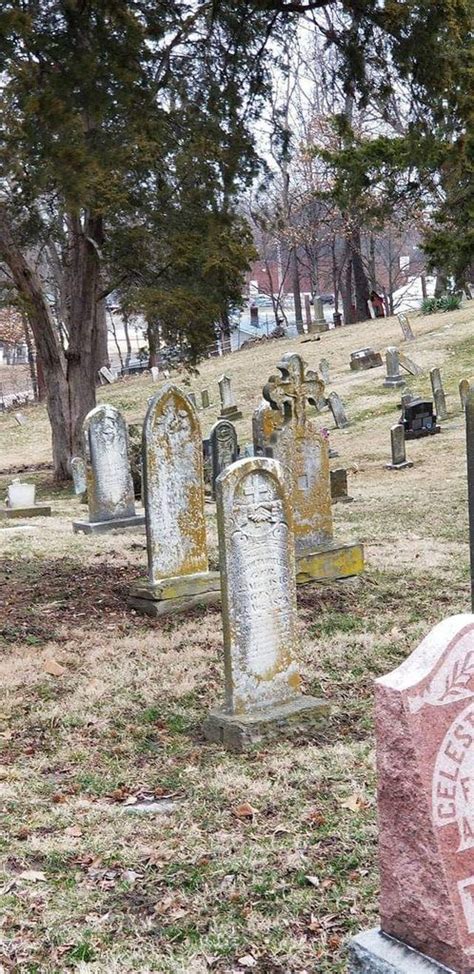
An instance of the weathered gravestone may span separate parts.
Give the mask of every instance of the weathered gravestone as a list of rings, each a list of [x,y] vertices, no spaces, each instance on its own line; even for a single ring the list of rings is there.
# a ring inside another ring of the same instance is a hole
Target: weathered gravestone
[[[86,493],[87,489],[87,484],[86,479],[87,473],[85,460],[81,457],[73,457],[71,460],[71,470],[73,478],[74,491],[77,496],[80,496]]]
[[[470,391],[471,385],[470,381],[465,378],[459,381],[459,391],[461,403],[461,407],[464,412],[465,410],[468,396]]]
[[[399,470],[409,468],[413,466],[413,462],[406,459],[405,436],[405,430],[403,424],[399,423],[391,427],[391,445],[392,459],[391,463],[386,465],[389,470]]]
[[[329,327],[324,315],[324,306],[321,297],[314,297],[313,301],[314,313],[314,323],[312,324],[311,331],[318,332],[328,331]]]
[[[400,373],[399,352],[398,348],[394,347],[388,347],[386,350],[386,375],[384,379],[384,386],[392,387],[396,387],[405,385],[405,381]]]
[[[347,470],[344,468],[337,468],[330,471],[331,499],[333,503],[345,503],[352,502],[353,498],[348,495],[348,485]]]
[[[404,313],[399,313],[398,316],[398,320],[402,330],[404,340],[409,341],[414,340],[415,336],[412,330],[410,322],[408,316]]]
[[[307,416],[306,402],[316,405],[320,400],[325,386],[315,372],[305,370],[304,362],[298,354],[287,353],[277,366],[281,374],[271,376],[262,393],[270,407],[265,411],[260,406],[254,419],[255,450],[281,461],[293,508],[298,582],[350,576],[363,571],[363,548],[360,544],[337,543],[333,536],[328,439]]]
[[[201,405],[203,410],[209,408],[210,404],[209,395],[209,393],[207,389],[205,389],[201,391]]]
[[[156,383],[159,379],[159,368],[155,366],[152,366],[150,372],[151,370],[151,375],[153,383]]]
[[[411,375],[414,376],[421,374],[423,370],[410,358],[403,353],[399,351],[399,362],[401,367],[407,372]]]
[[[342,401],[337,393],[333,391],[328,396],[326,401],[330,409],[337,428],[342,429],[349,426],[349,421],[346,414],[343,402]]]
[[[148,579],[133,585],[128,602],[130,606],[148,614],[156,616],[182,610],[197,604],[219,600],[219,572],[208,572],[208,562],[204,508],[204,494],[202,444],[201,431],[197,413],[187,395],[172,384],[168,384],[151,400],[146,416],[143,431],[143,488],[145,501],[148,559]]]
[[[219,390],[221,405],[221,409],[220,418],[227,419],[231,421],[235,421],[242,418],[242,414],[237,407],[233,400],[231,381],[230,377],[224,374],[218,381]]]
[[[382,366],[383,362],[380,352],[375,352],[374,348],[368,347],[354,351],[350,355],[350,369],[353,371],[363,371]]]
[[[351,943],[351,973],[380,974],[391,972],[438,974],[472,974],[474,967],[474,615],[467,614],[451,617],[437,625],[414,652],[395,671],[377,680],[375,710],[378,776],[378,806],[381,930],[358,935]]]
[[[197,408],[196,394],[193,392],[189,392],[187,395],[194,408]]]
[[[238,457],[238,442],[237,435],[234,425],[227,420],[218,420],[216,424],[212,427],[210,434],[210,447],[212,462],[212,494],[215,495],[215,483],[217,478],[225,468],[236,461]]]
[[[89,412],[84,421],[83,428],[84,455],[87,466],[87,495],[89,514],[89,521],[73,521],[73,532],[100,533],[115,529],[121,529],[143,525],[145,521],[144,515],[135,513],[134,490],[128,454],[128,439],[126,423],[122,415],[115,407],[108,405],[99,405]]]
[[[326,385],[329,381],[330,373],[330,368],[329,363],[327,359],[323,358],[319,364],[319,371],[321,375],[323,381]]]
[[[294,548],[291,506],[284,482],[281,466],[270,458],[253,458],[239,461],[225,471],[216,481],[216,494],[221,572],[225,670],[225,706],[210,713],[203,728],[206,737],[233,750],[240,751],[267,736],[278,736],[286,729],[301,729],[302,724],[318,722],[329,709],[325,701],[301,695],[299,673]]]
[[[433,395],[437,416],[440,421],[446,420],[448,417],[445,394],[444,391],[441,378],[441,373],[439,368],[434,368],[430,370],[430,376]]]
[[[109,384],[113,384],[117,378],[115,376],[107,366],[104,366],[99,369],[99,373],[100,381]]]
[[[440,432],[440,427],[437,423],[437,417],[433,410],[433,401],[427,400],[402,397],[402,415],[401,422],[403,423],[405,432],[405,439],[409,440],[436,434]]]

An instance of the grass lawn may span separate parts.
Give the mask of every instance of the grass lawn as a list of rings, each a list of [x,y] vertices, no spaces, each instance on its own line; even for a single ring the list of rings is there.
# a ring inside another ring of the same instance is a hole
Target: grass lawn
[[[170,972],[194,974],[255,971],[259,974],[345,971],[348,936],[377,922],[377,842],[372,705],[372,680],[399,664],[441,618],[470,608],[464,428],[458,392],[459,379],[474,375],[474,307],[459,312],[411,320],[417,339],[405,346],[396,318],[329,332],[320,342],[274,341],[202,365],[188,391],[210,390],[212,407],[201,415],[204,436],[218,413],[217,379],[225,367],[244,417],[237,425],[241,444],[251,441],[251,415],[282,352],[298,350],[313,369],[323,356],[331,363],[329,389],[340,393],[352,424],[347,430],[334,430],[329,412],[319,416],[340,456],[332,466],[348,466],[351,503],[334,506],[336,537],[363,540],[368,564],[362,577],[336,584],[306,586],[298,590],[302,672],[306,692],[332,699],[333,713],[316,735],[265,746],[246,756],[230,755],[204,740],[199,727],[209,708],[223,699],[222,637],[219,609],[210,608],[163,620],[148,620],[125,608],[126,591],[147,564],[144,532],[92,537],[72,534],[71,521],[85,512],[68,487],[54,487],[47,467],[25,476],[39,485],[39,499],[52,501],[53,517],[29,522],[25,531],[8,521],[0,526],[0,677],[3,689],[0,705],[2,835],[0,964],[5,972]],[[396,343],[426,371],[407,381],[407,389],[430,394],[429,368],[441,366],[450,414],[440,435],[406,444],[414,468],[397,473],[385,470],[399,393],[383,387],[384,368],[354,375],[348,368],[350,352],[367,344],[382,351]],[[20,428],[10,413],[0,416],[0,494],[19,465],[48,465],[50,441],[45,409],[22,406],[27,423]],[[122,409],[130,421],[143,418],[148,398],[159,388],[143,376],[100,390],[99,396]],[[144,795],[172,801],[172,814],[139,814],[132,809]],[[211,559],[217,554],[214,508],[207,504]]]

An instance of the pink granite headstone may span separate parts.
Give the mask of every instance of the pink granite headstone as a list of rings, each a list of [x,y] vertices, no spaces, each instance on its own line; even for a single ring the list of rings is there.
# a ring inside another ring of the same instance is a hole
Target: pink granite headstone
[[[453,616],[437,625],[402,665],[376,682],[376,718],[381,889],[381,927],[383,931],[460,974],[472,974],[474,970],[474,614]]]

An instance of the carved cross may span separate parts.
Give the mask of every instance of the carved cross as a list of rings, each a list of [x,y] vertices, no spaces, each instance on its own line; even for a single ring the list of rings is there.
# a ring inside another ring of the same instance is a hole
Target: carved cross
[[[255,505],[268,501],[270,494],[269,486],[263,478],[258,476],[253,476],[248,485],[243,491],[244,496],[248,498]]]
[[[294,421],[297,426],[304,426],[306,421],[306,401],[316,405],[322,397],[324,389],[324,383],[314,371],[308,370],[305,374],[305,365],[300,355],[293,353],[286,353],[277,366],[282,376],[272,375],[263,389],[263,396],[271,404],[274,409],[279,409],[288,418]]]

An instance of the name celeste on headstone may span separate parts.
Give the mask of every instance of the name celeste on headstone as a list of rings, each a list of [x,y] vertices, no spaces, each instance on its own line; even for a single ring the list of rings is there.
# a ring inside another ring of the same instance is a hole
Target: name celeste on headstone
[[[284,730],[299,729],[301,725],[319,721],[328,710],[327,702],[300,694],[293,524],[291,507],[280,463],[270,459],[256,457],[238,461],[222,473],[216,481],[216,496],[221,574],[225,669],[225,703],[223,708],[210,713],[203,727],[205,737],[238,752],[264,738],[280,735]]]
[[[358,935],[351,943],[351,972],[411,972],[472,974],[474,953],[474,615],[467,614],[450,617],[438,624],[416,649],[396,670],[377,680],[375,714],[378,780],[378,806],[381,930]]]

